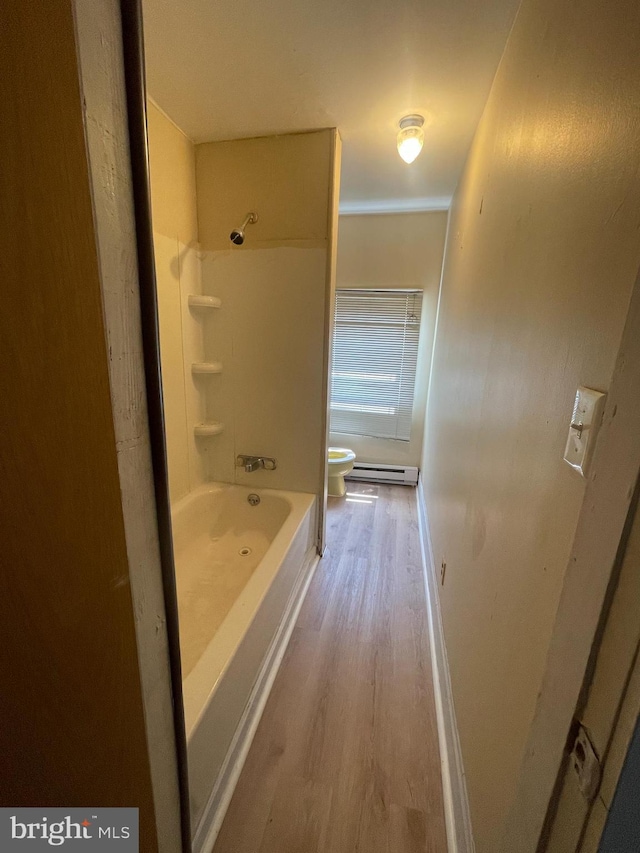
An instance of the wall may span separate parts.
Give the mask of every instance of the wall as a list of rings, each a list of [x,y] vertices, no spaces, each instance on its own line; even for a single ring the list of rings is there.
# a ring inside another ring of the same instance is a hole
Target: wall
[[[201,266],[197,243],[198,237],[194,145],[156,105],[148,102],[148,130],[154,245],[160,325],[162,371],[170,493],[172,503],[205,481],[207,477],[207,446],[195,440],[193,429],[195,424],[204,420],[205,409],[197,378],[191,375],[191,362],[203,360],[202,322],[187,305],[188,294],[201,292]]]
[[[640,176],[636,167],[640,132],[636,46],[640,28],[640,9],[630,0],[616,4],[616,11],[590,0],[578,8],[567,0],[525,0],[508,44],[454,200],[445,257],[423,461],[425,489],[436,563],[447,561],[446,580],[441,595],[445,635],[478,853],[498,850],[540,684],[555,614],[586,483],[561,460],[577,384],[608,389],[640,255]]]
[[[618,564],[626,524],[640,477],[640,400],[636,391],[640,386],[640,268],[633,289],[621,342],[606,400],[603,418],[566,570],[534,716],[528,735],[501,848],[504,853],[526,853],[534,847],[543,827],[577,707],[582,707],[584,684],[591,675],[590,660],[592,651],[598,641],[602,619],[608,605],[611,582]]]
[[[324,442],[323,361],[327,344],[324,333],[325,307],[330,279],[331,194],[337,135],[332,129],[310,133],[197,145],[196,164],[199,232],[203,256],[203,292],[222,298],[222,307],[205,321],[205,359],[222,361],[223,373],[207,378],[207,419],[224,423],[224,433],[201,441],[210,443],[210,479],[320,494],[324,475],[321,452]],[[234,465],[238,453],[276,457],[278,470],[247,473]],[[260,221],[247,227],[244,246],[230,246],[229,232],[240,225],[249,211],[257,211]]]
[[[423,437],[426,402],[438,296],[448,215],[448,211],[432,211],[423,213],[344,216],[340,217],[337,267],[337,288],[351,288],[421,289],[424,293],[411,438],[409,442],[330,432],[330,443],[335,446],[346,446],[354,450],[360,461],[376,463],[420,465]]]
[[[141,851],[157,850],[154,810],[137,651],[129,565],[110,392],[108,356],[102,312],[102,295],[71,3],[47,3],[45,7],[8,0],[0,10],[0,89],[5,110],[0,145],[3,167],[0,173],[3,309],[0,313],[0,388],[6,412],[0,444],[0,496],[4,516],[0,531],[0,678],[4,686],[0,709],[0,747],[3,775],[0,793],[1,806],[119,806],[125,803],[140,807]]]

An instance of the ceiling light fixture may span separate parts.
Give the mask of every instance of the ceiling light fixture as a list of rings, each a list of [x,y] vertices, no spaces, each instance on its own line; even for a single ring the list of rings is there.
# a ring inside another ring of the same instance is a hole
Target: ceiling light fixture
[[[400,157],[408,164],[411,164],[419,155],[423,146],[424,138],[424,133],[422,128],[424,124],[424,117],[418,114],[414,114],[403,117],[398,124],[400,129],[397,136],[397,146]]]

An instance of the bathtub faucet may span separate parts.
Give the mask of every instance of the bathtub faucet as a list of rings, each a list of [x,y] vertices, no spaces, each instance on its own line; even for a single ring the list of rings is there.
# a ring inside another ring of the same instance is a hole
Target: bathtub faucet
[[[243,467],[245,472],[249,473],[262,468],[266,470],[274,470],[277,466],[275,458],[244,455],[237,455],[236,467]]]

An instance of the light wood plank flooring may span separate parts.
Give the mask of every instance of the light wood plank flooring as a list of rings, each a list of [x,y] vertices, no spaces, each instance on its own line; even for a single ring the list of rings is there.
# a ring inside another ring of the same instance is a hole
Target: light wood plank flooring
[[[318,566],[217,841],[214,853],[422,853],[447,853],[435,712],[414,489],[349,483],[352,499],[329,500],[327,553]]]

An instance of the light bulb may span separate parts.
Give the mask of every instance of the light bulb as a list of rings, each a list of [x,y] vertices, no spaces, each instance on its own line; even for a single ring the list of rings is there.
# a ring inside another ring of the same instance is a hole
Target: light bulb
[[[424,118],[419,115],[411,115],[403,118],[399,123],[400,129],[397,136],[397,146],[400,157],[408,164],[412,163],[419,155],[424,143],[424,133],[422,129],[424,122]]]

